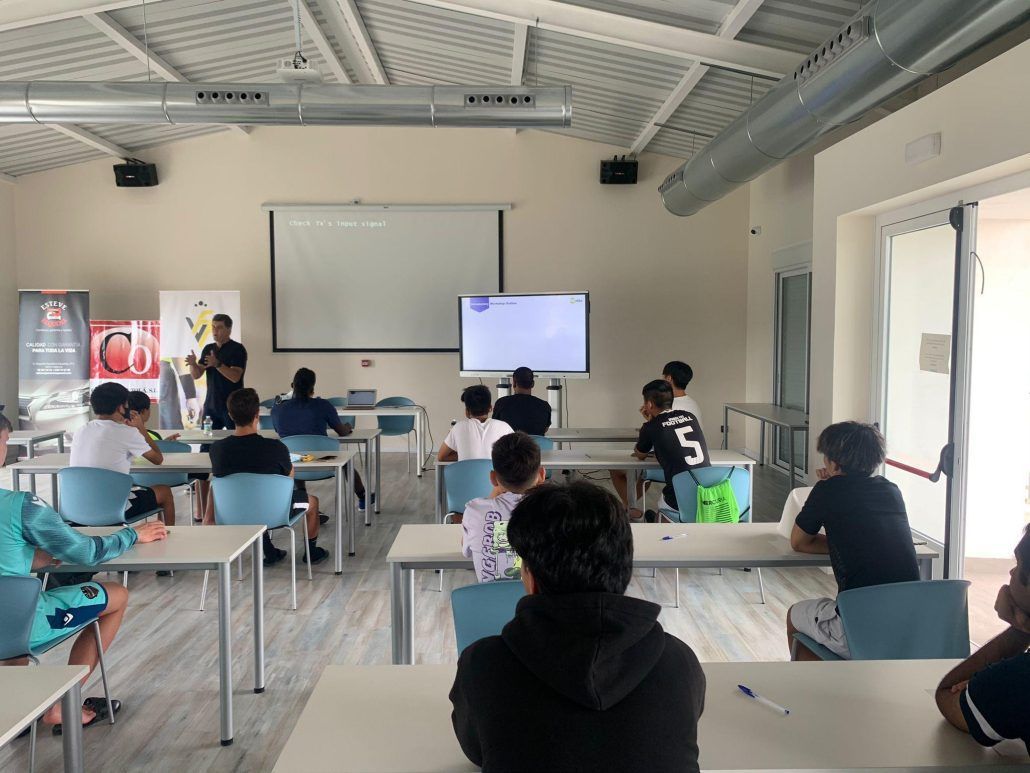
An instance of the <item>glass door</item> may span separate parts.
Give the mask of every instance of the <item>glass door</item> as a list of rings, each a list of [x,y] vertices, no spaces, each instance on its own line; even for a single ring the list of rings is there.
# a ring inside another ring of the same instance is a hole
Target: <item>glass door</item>
[[[807,412],[809,408],[809,367],[811,300],[811,268],[806,266],[776,273],[776,286],[775,401],[777,405]],[[774,438],[775,452],[774,459],[777,466],[787,469],[790,463],[789,440],[786,430],[776,428]],[[796,432],[794,438],[796,473],[804,476],[808,470],[806,433]]]
[[[944,576],[961,577],[965,483],[965,438],[968,421],[972,239],[975,226],[975,204],[884,226],[881,230],[881,310],[879,423],[887,441],[887,460],[883,474],[898,485],[903,494],[912,528],[945,551]]]

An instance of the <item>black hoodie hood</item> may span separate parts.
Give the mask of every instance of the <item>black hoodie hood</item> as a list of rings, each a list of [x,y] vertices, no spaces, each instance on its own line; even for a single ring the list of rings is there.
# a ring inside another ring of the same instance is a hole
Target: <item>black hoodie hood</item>
[[[605,593],[582,593],[561,595],[538,594],[524,597],[517,605],[515,618],[504,627],[501,637],[516,658],[540,679],[556,691],[579,704],[595,710],[605,710],[615,705],[632,692],[655,667],[662,655],[666,642],[663,630],[657,620],[660,610],[657,604],[621,595]]]

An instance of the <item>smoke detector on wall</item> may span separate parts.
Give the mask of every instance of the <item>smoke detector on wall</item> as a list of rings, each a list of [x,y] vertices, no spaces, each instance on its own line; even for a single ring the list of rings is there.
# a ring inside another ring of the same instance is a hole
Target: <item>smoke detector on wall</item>
[[[305,60],[301,61],[296,58],[285,58],[278,61],[276,71],[278,78],[285,83],[321,84],[323,80],[321,72]]]

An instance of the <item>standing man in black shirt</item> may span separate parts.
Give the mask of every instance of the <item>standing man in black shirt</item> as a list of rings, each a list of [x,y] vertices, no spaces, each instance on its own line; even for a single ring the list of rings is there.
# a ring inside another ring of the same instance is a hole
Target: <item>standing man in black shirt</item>
[[[678,506],[672,481],[676,474],[692,469],[711,466],[706,440],[696,416],[685,410],[673,408],[674,391],[669,383],[663,380],[654,380],[645,385],[642,391],[644,402],[639,411],[647,421],[641,428],[636,446],[631,454],[641,461],[653,452],[664,472],[665,484],[659,504],[659,510],[676,510]],[[641,514],[638,509],[634,508],[630,510],[631,520],[641,520]]]
[[[885,460],[885,438],[875,426],[847,420],[827,427],[819,436],[816,449],[824,456],[825,467],[817,471],[819,479],[797,517],[791,536],[791,547],[798,552],[829,555],[839,592],[851,589],[920,579],[906,508],[900,491],[895,484],[874,473]],[[819,660],[808,649],[792,640],[795,633],[803,633],[841,657],[851,658],[835,599],[821,598],[799,602],[790,608],[787,618],[788,644],[796,660]]]
[[[546,401],[532,395],[535,379],[533,371],[527,367],[519,367],[513,372],[514,394],[498,399],[493,408],[493,418],[506,422],[516,431],[521,431],[531,435],[544,436],[551,424],[551,406]]]

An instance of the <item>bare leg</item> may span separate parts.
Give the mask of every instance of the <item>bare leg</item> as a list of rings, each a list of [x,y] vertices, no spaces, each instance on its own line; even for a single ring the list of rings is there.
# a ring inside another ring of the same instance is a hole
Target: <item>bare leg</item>
[[[316,496],[309,494],[308,499],[309,505],[305,515],[307,523],[308,539],[313,540],[318,536],[320,524],[318,515],[319,511],[319,501]]]
[[[163,510],[163,515],[162,519],[166,526],[173,526],[175,523],[175,508],[173,492],[169,486],[163,485],[156,485],[151,488],[154,492],[157,503]]]
[[[628,507],[627,480],[626,472],[622,470],[609,470],[610,478],[617,494],[624,506]]]
[[[107,607],[100,615],[99,624],[103,648],[105,653],[114,639],[123,619],[129,595],[127,589],[120,584],[102,583],[107,593],[108,599]],[[97,666],[99,659],[92,630],[86,628],[78,635],[69,656],[69,665],[84,665],[88,667],[88,672],[82,681],[83,685]],[[62,722],[60,703],[56,703],[42,717],[44,724],[52,725]],[[91,721],[95,712],[82,710],[82,723]]]
[[[820,659],[806,647],[799,642],[795,642],[793,637],[798,632],[791,622],[791,614],[793,607],[788,610],[786,622],[788,646],[788,651],[792,653],[792,659],[801,662],[805,662],[820,661]]]

